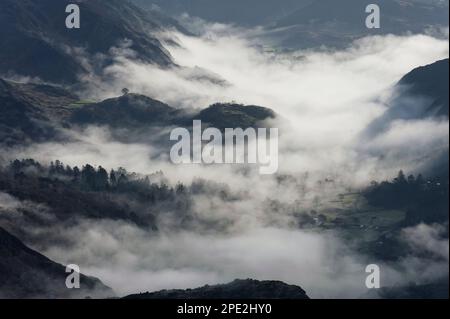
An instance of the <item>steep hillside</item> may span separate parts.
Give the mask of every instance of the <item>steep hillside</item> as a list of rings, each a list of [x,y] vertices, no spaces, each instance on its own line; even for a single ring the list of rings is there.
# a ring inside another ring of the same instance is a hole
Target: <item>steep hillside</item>
[[[120,97],[108,99],[99,103],[90,104],[76,110],[71,117],[72,122],[78,124],[86,124],[107,125],[114,128],[122,127],[123,128],[129,128],[154,125],[169,125],[174,122],[178,115],[177,110],[161,102],[142,95],[134,94],[128,94]]]
[[[419,67],[411,71],[400,80],[395,87],[394,95],[388,102],[388,108],[384,113],[369,124],[366,130],[362,134],[363,138],[370,139],[379,135],[387,131],[393,122],[399,120],[419,120],[430,119],[442,121],[448,121],[449,107],[449,60],[445,59],[428,65]],[[423,154],[423,156],[429,158],[426,165],[421,168],[421,172],[431,176],[448,176],[448,169],[449,153],[448,148],[442,149],[435,149],[433,154]]]
[[[395,87],[396,93],[393,98],[389,101],[389,108],[382,116],[369,125],[366,133],[370,135],[375,135],[386,130],[394,120],[409,120],[431,118],[448,118],[449,108],[449,95],[448,91],[449,81],[449,60],[445,59],[428,65],[416,68],[402,78]]]
[[[64,119],[70,111],[67,106],[79,99],[76,96],[60,88],[46,85],[24,84],[6,81],[0,79],[0,138],[1,144],[14,145],[51,139],[55,137],[55,128],[63,123]]]
[[[429,99],[429,102],[423,110],[422,116],[442,116],[448,118],[449,114],[449,59],[445,59],[429,65],[420,67],[415,69],[406,75],[399,81],[398,86],[403,87],[405,91],[401,94],[404,96],[410,95],[413,97],[425,97]]]
[[[0,298],[80,298],[91,297],[102,298],[114,296],[114,292],[108,287],[103,285],[101,281],[95,278],[82,275],[80,277],[80,289],[68,289],[65,284],[67,274],[64,266],[54,262],[42,255],[26,246],[18,239],[0,227]]]
[[[1,0],[0,5],[0,74],[38,77],[43,80],[58,83],[75,83],[78,79],[78,75],[100,69],[110,63],[111,48],[124,46],[126,40],[128,47],[136,52],[138,58],[144,61],[161,65],[171,64],[171,59],[155,34],[164,28],[150,15],[126,1],[116,0],[100,0],[78,1],[81,13],[81,29],[67,29],[65,25],[67,14],[65,10],[66,6],[74,1],[66,0]],[[95,57],[95,63],[91,64],[88,60]]]

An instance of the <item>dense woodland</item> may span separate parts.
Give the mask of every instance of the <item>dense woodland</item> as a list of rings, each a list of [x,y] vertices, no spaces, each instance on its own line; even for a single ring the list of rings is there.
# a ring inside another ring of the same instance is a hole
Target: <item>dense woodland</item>
[[[442,222],[448,221],[449,203],[449,185],[448,178],[434,178],[428,179],[421,175],[416,176],[412,175],[406,176],[403,171],[400,171],[397,177],[391,181],[375,182],[363,193],[371,205],[391,209],[401,209],[406,211],[407,215],[405,223],[408,225],[414,225],[423,222],[427,223]]]
[[[161,173],[148,176],[139,176],[122,168],[108,172],[100,166],[96,168],[88,164],[80,168],[66,165],[59,161],[52,162],[49,166],[45,166],[32,159],[16,160],[0,169],[0,192],[5,192],[20,200],[26,200],[47,205],[59,219],[65,219],[82,216],[90,218],[99,218],[122,219],[132,221],[142,226],[148,226],[155,227],[154,217],[158,212],[184,207],[185,211],[189,210],[189,198],[184,195],[186,187],[180,183],[174,187],[169,187]]]

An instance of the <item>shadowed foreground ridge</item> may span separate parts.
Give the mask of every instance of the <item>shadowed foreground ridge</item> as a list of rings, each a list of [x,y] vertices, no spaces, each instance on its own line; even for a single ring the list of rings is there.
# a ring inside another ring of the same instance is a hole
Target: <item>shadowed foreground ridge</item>
[[[18,239],[0,227],[0,298],[16,299],[17,298],[82,298],[91,297],[98,298],[102,298],[114,296],[114,292],[97,278],[80,275],[80,289],[68,289],[65,285],[67,274],[64,266],[53,261],[26,246]]]
[[[126,296],[124,299],[309,299],[304,290],[296,285],[289,285],[279,281],[262,281],[247,279],[245,280],[235,280],[231,283],[211,286],[207,285],[199,288],[183,290],[164,290],[156,292],[150,292]]]

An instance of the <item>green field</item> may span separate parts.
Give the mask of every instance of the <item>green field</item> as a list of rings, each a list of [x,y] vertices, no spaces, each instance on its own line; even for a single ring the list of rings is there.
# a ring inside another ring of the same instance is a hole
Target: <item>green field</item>
[[[77,108],[90,104],[96,103],[96,101],[88,100],[80,100],[78,101],[73,103],[68,106],[68,107],[73,108]]]
[[[357,193],[352,193],[348,194],[342,194],[337,197],[339,198],[328,203],[332,206],[318,212],[326,217],[327,221],[319,227],[330,230],[339,229],[340,233],[344,239],[362,244],[375,241],[384,234],[389,233],[397,229],[400,223],[405,219],[406,213],[400,210],[389,210],[381,209],[370,206],[362,195]]]

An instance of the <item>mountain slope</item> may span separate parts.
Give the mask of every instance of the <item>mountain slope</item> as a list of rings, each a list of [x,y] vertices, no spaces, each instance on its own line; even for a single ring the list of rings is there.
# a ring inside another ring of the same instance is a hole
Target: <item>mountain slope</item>
[[[448,118],[449,110],[449,94],[448,90],[449,82],[449,59],[445,59],[428,65],[419,67],[413,70],[403,77],[397,84],[395,88],[396,94],[389,102],[389,108],[381,117],[377,119],[369,126],[368,131],[371,134],[377,134],[387,129],[393,120],[409,120],[431,118]]]
[[[197,119],[212,126],[220,129],[231,128],[247,128],[251,127],[256,128],[258,125],[263,126],[263,121],[275,118],[276,116],[275,112],[267,108],[251,105],[246,106],[237,104],[215,104],[203,110],[197,115],[193,116],[193,119]]]
[[[448,26],[448,1],[430,0],[425,1],[417,0],[404,1],[400,0],[378,0],[367,2],[356,0],[232,0],[225,1],[219,0],[133,0],[136,4],[146,7],[157,5],[164,11],[173,15],[180,15],[184,13],[212,22],[216,22],[246,26],[263,26],[267,28],[259,35],[271,42],[274,47],[292,49],[326,46],[335,47],[345,47],[355,39],[365,36],[377,34],[403,34],[407,32],[420,33],[430,26]],[[370,3],[380,4],[382,21],[382,27],[378,29],[367,29],[365,23],[367,15],[365,8]]]
[[[170,125],[177,116],[177,110],[161,102],[142,95],[134,94],[128,94],[120,97],[108,99],[101,102],[87,105],[79,109],[74,112],[71,119],[73,123],[80,124],[86,124],[107,125],[115,128],[119,127],[126,128],[154,125],[158,124],[163,125]]]
[[[402,95],[420,96],[429,98],[429,104],[425,108],[422,116],[443,116],[448,118],[449,114],[449,59],[445,59],[429,65],[420,67],[415,69],[406,75],[399,81],[398,86],[406,88]]]
[[[429,2],[425,3],[417,1],[383,0],[370,1],[370,4],[379,4],[381,12],[381,29],[367,29],[365,22],[368,15],[365,11],[368,2],[357,0],[316,0],[305,6],[278,20],[273,27],[272,37],[280,44],[286,47],[293,48],[317,47],[322,45],[334,47],[345,47],[352,41],[361,37],[379,34],[403,34],[408,32],[420,33],[430,26],[448,26],[448,2]]]
[[[46,140],[55,137],[55,126],[59,126],[70,111],[66,107],[79,99],[76,96],[60,88],[46,85],[28,84],[21,84],[0,79],[0,140],[2,144],[13,145]]]
[[[263,121],[277,117],[272,110],[258,106],[248,106],[236,104],[214,104],[203,110],[189,112],[177,109],[164,103],[139,94],[128,94],[98,102],[80,101],[77,96],[62,88],[48,85],[24,84],[0,79],[0,144],[11,146],[36,142],[46,142],[63,138],[60,129],[91,125],[108,126],[113,129],[124,129],[137,132],[151,129],[168,128],[173,126],[192,127],[192,120],[201,120],[205,126],[212,126],[220,129],[229,128],[244,128],[264,126]],[[133,139],[133,135],[124,134],[129,138]],[[148,134],[143,134],[144,138],[148,140]],[[168,142],[168,137],[163,139]]]
[[[309,4],[291,13],[277,22],[277,26],[290,26],[298,24],[313,24],[317,26],[329,23],[333,21],[345,27],[362,31],[366,30],[365,20],[368,15],[365,10],[368,3],[357,0],[342,0],[338,2],[331,0],[321,0],[319,1],[313,1]],[[382,23],[382,27],[379,31],[384,33],[408,31],[421,31],[429,24],[448,24],[448,16],[441,8],[442,5],[420,3],[412,1],[407,2],[396,0],[376,0],[369,3],[379,5],[381,11]]]
[[[111,62],[111,48],[123,46],[126,39],[130,49],[136,52],[138,58],[144,61],[161,65],[171,64],[171,58],[163,47],[155,34],[163,29],[152,17],[143,11],[126,1],[114,0],[93,0],[76,2],[80,7],[81,29],[66,29],[65,20],[68,15],[65,11],[66,6],[74,1],[66,0],[1,0],[0,5],[0,74],[16,74],[24,76],[38,77],[46,81],[61,83],[75,83],[78,79],[78,75],[98,69],[103,67]],[[93,59],[95,56],[95,65],[91,65],[86,58]]]
[[[229,23],[247,26],[263,25],[272,22],[297,8],[301,7],[304,3],[308,3],[312,0],[229,0],[225,1],[221,0],[133,0],[135,3],[145,7],[156,5],[166,12],[176,15],[187,13],[192,16],[196,16],[208,21],[214,22]]]
[[[205,286],[200,288],[183,290],[165,290],[157,292],[136,294],[125,297],[125,299],[309,299],[304,290],[297,286],[290,285],[277,281],[260,281],[248,279],[246,280],[236,280],[228,284],[209,286]]]
[[[198,112],[187,112],[180,110],[174,108],[161,102],[142,95],[134,94],[128,94],[120,97],[108,99],[102,102],[87,105],[74,111],[71,119],[72,123],[83,125],[105,125],[115,128],[124,128],[131,129],[148,128],[152,126],[163,126],[168,127],[174,125],[185,127],[192,127],[193,120],[201,120],[203,125],[215,127],[220,129],[231,128],[243,128],[256,127],[263,121],[271,118],[275,118],[276,114],[272,110],[258,106],[248,106],[236,104],[224,104],[218,103]]]
[[[379,117],[369,124],[367,128],[363,133],[362,137],[369,140],[381,134],[386,132],[394,121],[403,120],[403,121],[431,119],[444,121],[448,121],[449,115],[449,59],[445,59],[428,65],[419,67],[411,71],[400,80],[395,87],[395,94],[388,103],[388,109]],[[438,176],[448,176],[448,168],[449,154],[448,147],[441,149],[437,149],[431,154],[422,154],[430,158],[425,166],[421,168],[421,172],[433,177]]]
[[[80,277],[80,289],[68,289],[65,284],[66,278],[68,274],[65,271],[65,267],[52,261],[44,256],[26,246],[18,239],[10,234],[0,227],[0,298],[74,298],[95,297],[101,298],[114,296],[113,292],[110,288],[103,285],[101,281],[95,278],[82,275]]]

